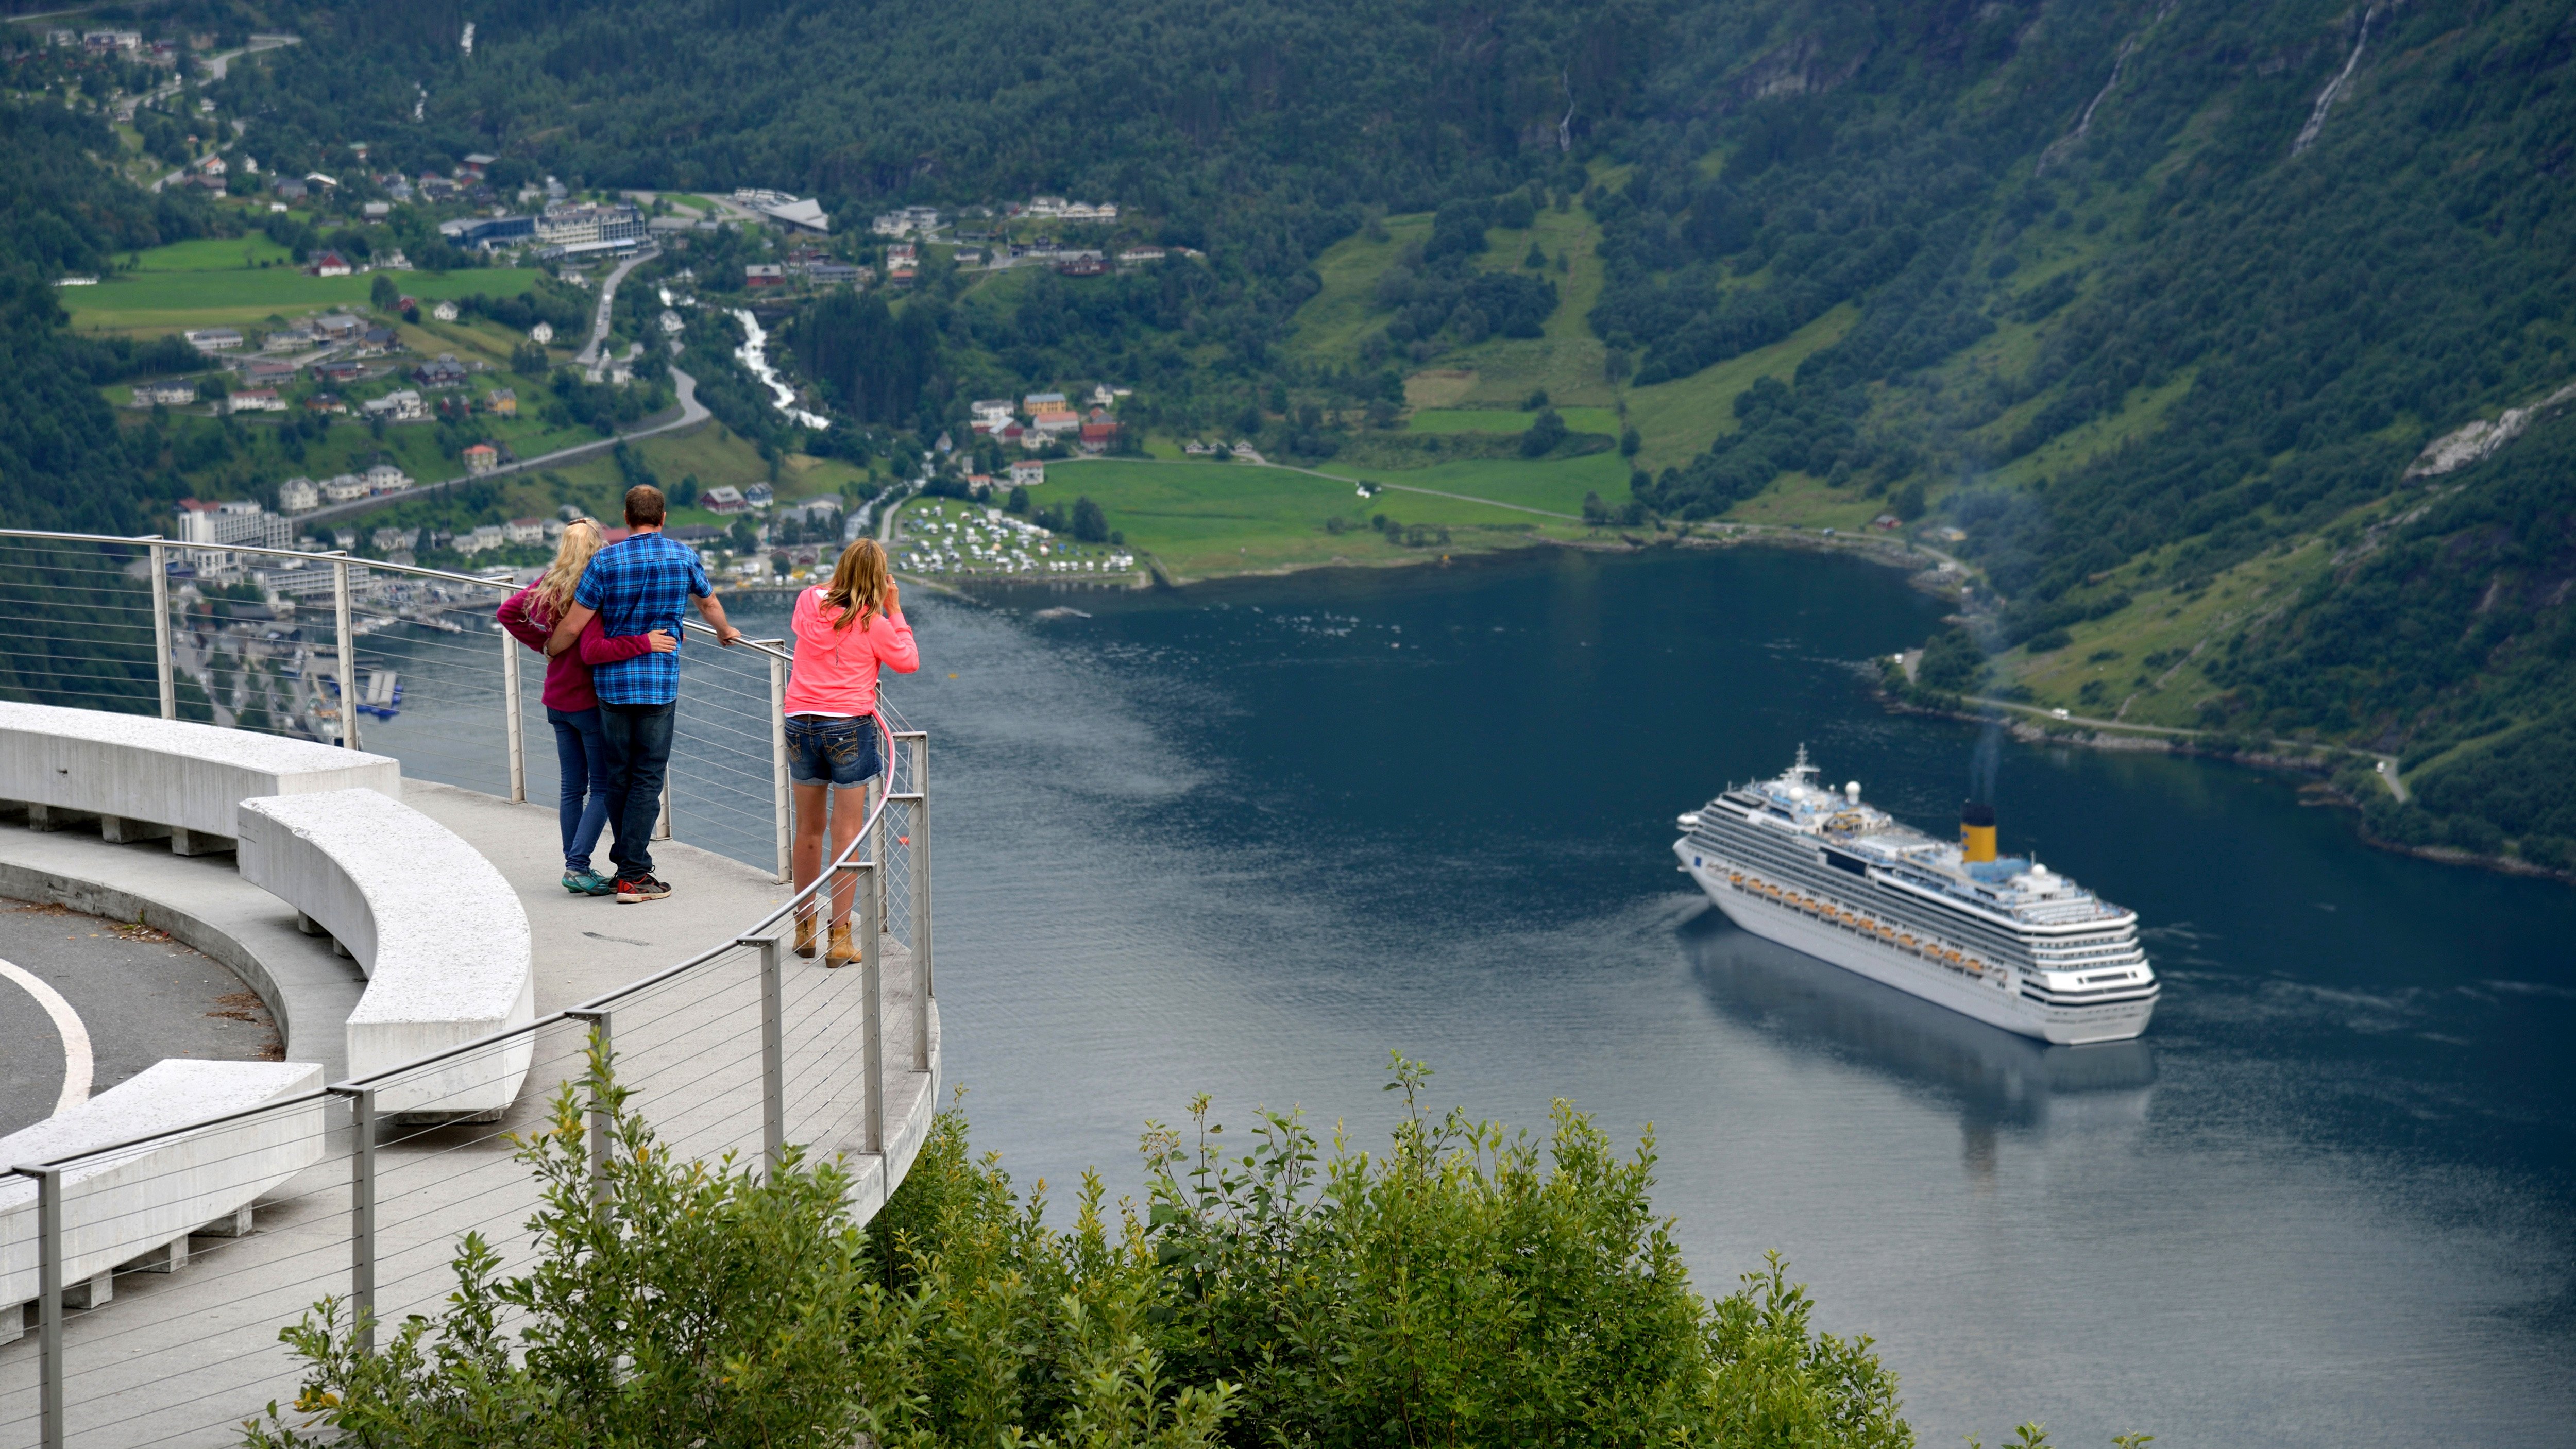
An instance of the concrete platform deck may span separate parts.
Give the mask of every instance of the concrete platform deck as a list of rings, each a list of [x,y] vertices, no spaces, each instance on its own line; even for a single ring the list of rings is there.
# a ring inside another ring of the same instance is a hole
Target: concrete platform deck
[[[197,1239],[188,1266],[177,1274],[121,1273],[111,1303],[66,1317],[70,1444],[88,1446],[239,1443],[241,1421],[293,1396],[297,1377],[276,1336],[321,1297],[350,1292],[352,1227],[348,1111],[335,1104],[325,1159],[262,1201],[250,1237]],[[0,892],[150,922],[236,970],[271,1004],[293,1060],[322,1061],[340,1079],[342,1025],[365,982],[325,941],[297,933],[294,911],[239,878],[230,855],[182,859],[160,844],[109,845],[92,834],[35,832],[0,823]],[[766,872],[672,841],[654,848],[673,897],[637,906],[564,893],[554,810],[408,780],[402,798],[476,846],[520,892],[534,933],[539,1017],[594,998],[742,935],[789,893]],[[388,1126],[378,1153],[376,1280],[380,1319],[436,1310],[452,1283],[447,1267],[460,1233],[479,1230],[513,1265],[523,1261],[534,1190],[507,1137],[543,1126],[555,1084],[580,1072],[585,1032],[569,1022],[541,1030],[526,1088],[501,1122]],[[929,1071],[912,1071],[910,959],[889,939],[883,958],[885,1154],[863,1153],[860,973],[786,955],[788,1140],[847,1157],[859,1213],[870,1216],[918,1150],[939,1102],[939,1021],[931,1008]],[[623,1078],[666,1145],[689,1155],[758,1161],[761,1139],[758,969],[741,951],[701,972],[620,1003],[612,1022]],[[0,1348],[0,1446],[36,1443],[38,1335]]]

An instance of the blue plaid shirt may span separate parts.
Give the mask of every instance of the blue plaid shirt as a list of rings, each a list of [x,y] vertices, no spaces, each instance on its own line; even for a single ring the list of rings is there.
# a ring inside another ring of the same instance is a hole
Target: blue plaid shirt
[[[601,550],[589,563],[575,590],[574,602],[599,613],[604,632],[613,638],[661,629],[679,639],[687,598],[709,596],[713,588],[695,551],[657,532],[636,535]],[[606,704],[662,704],[676,701],[679,678],[679,653],[648,653],[596,667],[592,676],[596,694]]]

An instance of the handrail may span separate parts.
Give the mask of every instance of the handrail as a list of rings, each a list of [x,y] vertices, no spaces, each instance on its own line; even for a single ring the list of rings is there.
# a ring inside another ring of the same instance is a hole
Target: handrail
[[[876,830],[895,801],[921,802],[919,780],[915,791],[899,795],[889,788],[877,790],[875,801],[849,845],[817,872],[817,877],[726,943],[518,1028],[513,1027],[406,1061],[369,1076],[331,1085],[323,1094],[357,1087],[433,1063],[500,1044],[694,970],[739,947],[744,939],[760,937],[809,903],[845,869],[881,870],[885,862],[851,858],[875,838]],[[340,550],[322,553],[233,544],[197,544],[156,535],[127,536],[0,528],[0,537],[150,547],[196,547],[329,564],[348,564],[487,589],[514,591],[521,585],[446,571],[360,559]],[[927,739],[921,731],[892,729],[884,716],[888,708],[880,696],[879,710],[869,717],[880,735],[883,784],[891,787],[896,739]],[[738,632],[733,645],[792,665],[793,655],[779,641],[755,640]],[[90,1149],[59,1161],[70,1161],[141,1144],[170,1134],[165,1131],[104,1148]],[[683,618],[681,628],[712,636],[717,632],[702,620]],[[274,1102],[249,1111],[274,1109]]]
[[[129,545],[148,549],[152,546],[213,549],[324,564],[336,563],[510,593],[524,586],[514,580],[507,582],[444,570],[367,559],[341,550],[320,553],[240,544],[200,544],[157,535],[123,536],[0,528],[0,538],[25,538],[55,541]],[[791,660],[792,655],[765,642],[742,637],[735,644],[783,661]],[[713,635],[715,631],[701,620],[683,618],[683,629]]]
[[[377,1092],[411,1074],[459,1070],[453,1063],[484,1054],[537,1056],[571,1022],[604,1034],[615,1016],[635,1012],[648,1033],[667,1011],[655,1015],[652,992],[737,953],[757,962],[761,976],[762,1132],[770,1166],[777,1169],[789,1135],[782,922],[817,908],[850,872],[857,876],[859,948],[855,969],[859,1024],[805,1050],[836,1052],[853,1031],[859,1036],[863,1091],[835,1072],[814,1083],[817,1106],[837,1113],[818,1130],[819,1111],[809,1111],[793,1130],[801,1137],[819,1131],[854,1153],[878,1158],[872,1194],[892,1193],[935,1104],[938,1067],[931,947],[927,733],[914,729],[881,693],[871,719],[885,767],[860,827],[803,887],[719,944],[538,1019],[311,1091],[24,1164],[0,1160],[0,1179],[27,1177],[38,1183],[41,1321],[37,1413],[48,1446],[65,1442],[65,1380],[100,1371],[96,1364],[71,1373],[61,1308],[67,1250],[60,1191],[64,1170],[80,1164],[105,1164],[243,1124],[320,1110],[333,1101],[350,1102],[347,1166],[350,1222],[344,1234],[350,1255],[349,1285],[361,1322],[376,1310],[380,1259]],[[171,548],[196,548],[333,569],[343,743],[356,748],[354,675],[359,648],[349,590],[352,566],[477,592],[438,606],[469,609],[521,587],[515,578],[497,579],[357,558],[345,549],[326,552],[42,530],[0,529],[0,539],[125,548],[144,554],[152,572],[152,663],[160,678],[162,718],[175,718],[172,606],[165,563]],[[730,742],[706,763],[718,774],[740,766],[740,738],[768,734],[780,879],[790,875],[791,808],[780,696],[794,661],[788,641],[737,636],[730,643],[767,660],[766,730],[748,727],[729,711],[759,695],[758,668],[722,670],[727,685],[713,691]],[[909,925],[894,943],[906,947],[911,981],[909,1050],[898,1044],[905,1032],[882,1019],[881,939],[896,936],[897,889],[908,891]],[[519,642],[504,638],[499,666],[505,700],[501,724],[511,746],[510,797],[522,798]],[[888,1135],[888,1075],[908,1059],[911,1071],[931,1073],[928,1085],[905,1111],[899,1136]],[[706,638],[716,633],[703,619],[682,618],[680,629]],[[92,704],[123,702],[114,690],[73,695]],[[910,834],[886,840],[898,805]],[[854,1139],[839,1136],[855,1112],[862,1133]],[[430,1240],[453,1235],[444,1223],[428,1231]],[[239,1288],[223,1287],[225,1302],[239,1302]],[[722,990],[733,978],[721,973],[708,983]],[[111,552],[93,563],[116,563]]]

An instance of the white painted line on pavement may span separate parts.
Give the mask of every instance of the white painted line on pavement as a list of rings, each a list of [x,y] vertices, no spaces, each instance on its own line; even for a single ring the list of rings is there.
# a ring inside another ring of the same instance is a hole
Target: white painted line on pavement
[[[56,1115],[84,1104],[89,1095],[93,1074],[93,1055],[91,1043],[81,1019],[67,1001],[47,983],[13,963],[0,958],[0,975],[24,988],[50,1016],[62,1040],[65,1060],[65,1081],[53,1111]]]

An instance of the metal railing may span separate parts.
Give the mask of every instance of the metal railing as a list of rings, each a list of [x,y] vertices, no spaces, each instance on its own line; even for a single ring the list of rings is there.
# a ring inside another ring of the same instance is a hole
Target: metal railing
[[[40,1319],[32,1341],[0,1346],[0,1445],[233,1443],[266,1402],[292,1402],[299,1370],[277,1333],[326,1295],[379,1324],[437,1308],[461,1236],[480,1232],[509,1269],[525,1266],[539,1187],[505,1138],[543,1125],[556,1090],[587,1081],[593,1039],[614,1046],[619,1084],[671,1154],[776,1163],[789,1143],[853,1158],[865,1213],[900,1179],[936,1082],[926,738],[879,700],[885,771],[858,836],[804,887],[725,943],[529,1025],[304,1095],[100,1149],[0,1169],[36,1183]],[[335,742],[386,750],[435,778],[525,800],[530,776],[519,644],[503,633],[496,653],[460,620],[430,623],[469,598],[482,614],[514,584],[327,555],[232,547],[228,551],[328,571],[331,655],[276,619],[228,620],[169,589],[168,541],[0,531],[0,694],[311,735],[317,723],[347,723]],[[778,722],[791,657],[776,640],[689,651],[680,724],[664,821],[726,853],[788,874],[788,778]],[[246,1174],[282,1140],[310,1141],[317,1159],[260,1196],[252,1234],[183,1236],[160,1262],[77,1284],[64,1281],[70,1245],[164,1187]],[[854,877],[855,970],[808,969],[792,954],[786,931],[844,877]],[[481,1121],[409,1106],[420,1090],[462,1093],[526,1064],[526,1084],[509,1110]],[[413,705],[367,723],[371,672],[409,670],[435,691],[426,732],[395,729]],[[450,725],[479,714],[500,727],[497,749]],[[593,1172],[606,1166],[606,1121],[592,1112]],[[377,1112],[379,1094],[407,1101],[399,1118]]]

